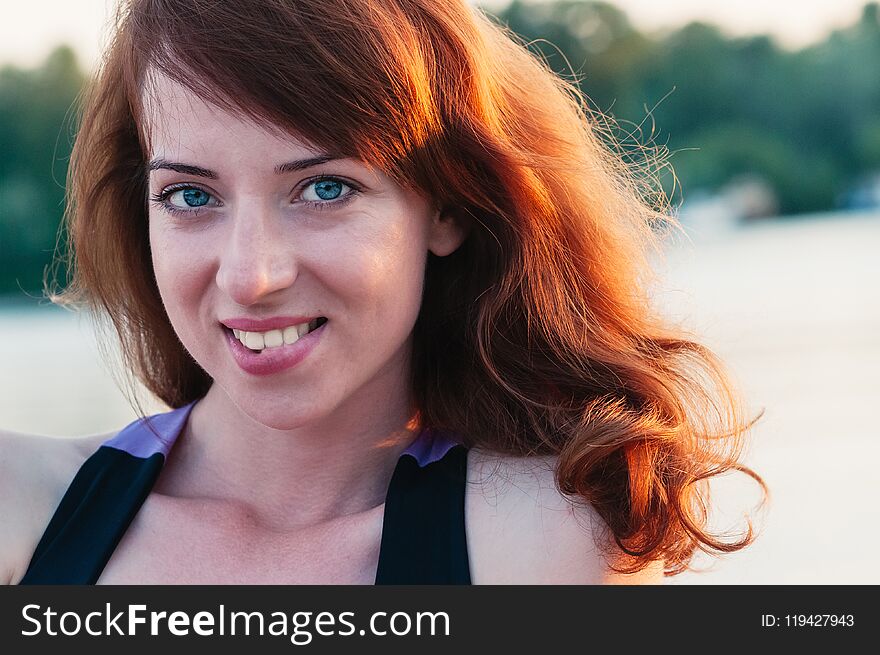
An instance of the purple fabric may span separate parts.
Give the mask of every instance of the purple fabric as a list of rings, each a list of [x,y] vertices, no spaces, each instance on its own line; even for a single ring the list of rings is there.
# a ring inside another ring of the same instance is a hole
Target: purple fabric
[[[451,433],[430,429],[424,429],[403,453],[411,455],[415,458],[421,467],[440,459],[445,455],[447,451],[459,442],[453,438]]]
[[[196,401],[180,408],[134,421],[109,440],[105,441],[102,445],[125,451],[136,457],[147,458],[156,453],[160,453],[166,457],[179,436]],[[414,457],[421,467],[442,458],[450,448],[459,443],[449,432],[424,428],[402,454],[408,454]]]
[[[160,453],[166,457],[181,432],[195,401],[180,408],[134,421],[112,438],[104,442],[103,445],[125,451],[136,457],[147,458],[156,453]]]

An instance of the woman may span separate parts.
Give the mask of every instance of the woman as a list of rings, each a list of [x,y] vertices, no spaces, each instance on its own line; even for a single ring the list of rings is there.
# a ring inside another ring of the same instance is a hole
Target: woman
[[[67,440],[3,436],[2,514],[4,575],[12,583],[650,583],[684,570],[696,549],[731,552],[752,542],[752,526],[739,541],[721,541],[706,528],[707,478],[736,468],[746,425],[719,363],[704,348],[678,334],[651,308],[647,259],[661,215],[646,202],[642,187],[600,139],[600,131],[578,94],[503,30],[459,0],[261,0],[213,2],[130,0],[121,7],[113,40],[87,99],[70,166],[68,223],[74,276],[56,302],[82,304],[111,319],[130,371],[173,411],[134,423],[117,434]]]

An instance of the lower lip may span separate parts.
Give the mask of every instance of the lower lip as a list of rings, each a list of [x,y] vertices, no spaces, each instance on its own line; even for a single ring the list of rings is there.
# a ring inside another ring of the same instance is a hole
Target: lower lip
[[[230,329],[223,328],[234,359],[241,369],[252,375],[263,376],[275,374],[291,368],[300,363],[314,348],[321,337],[328,322],[300,338],[294,343],[272,348],[266,348],[258,353],[251,350],[243,345],[234,335]]]

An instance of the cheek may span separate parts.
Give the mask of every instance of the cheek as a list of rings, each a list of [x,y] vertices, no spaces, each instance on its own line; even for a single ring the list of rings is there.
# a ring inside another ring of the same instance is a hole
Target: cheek
[[[150,233],[151,255],[154,274],[161,298],[169,318],[176,332],[187,342],[186,335],[192,330],[186,326],[197,317],[188,315],[199,307],[198,298],[204,286],[204,267],[200,263],[200,253],[204,250],[191,240],[183,239],[163,230],[157,230],[151,225]]]
[[[350,251],[337,260],[347,262],[348,287],[358,292],[350,294],[352,302],[364,308],[367,314],[391,328],[390,321],[398,329],[412,327],[420,306],[427,252],[418,236],[401,229],[392,229],[366,241],[362,240],[352,246]]]
[[[181,274],[178,254],[174,240],[167,237],[166,233],[158,230],[151,223],[150,234],[151,259],[156,282],[167,309],[169,302],[179,295],[180,287],[185,283],[186,277]]]

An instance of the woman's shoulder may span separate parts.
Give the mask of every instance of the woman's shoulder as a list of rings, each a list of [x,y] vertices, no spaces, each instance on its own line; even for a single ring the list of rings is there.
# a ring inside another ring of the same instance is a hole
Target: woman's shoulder
[[[659,562],[638,573],[628,575],[616,573],[609,567],[607,550],[598,546],[606,525],[598,514],[587,502],[574,502],[559,491],[555,483],[556,458],[552,456],[517,457],[472,447],[468,456],[466,511],[468,530],[468,548],[474,584],[659,584],[663,582],[663,568]]]
[[[17,583],[23,575],[37,544],[70,483],[83,463],[111,434],[103,434],[69,438],[27,434],[0,429],[0,543],[0,582],[6,584]]]

